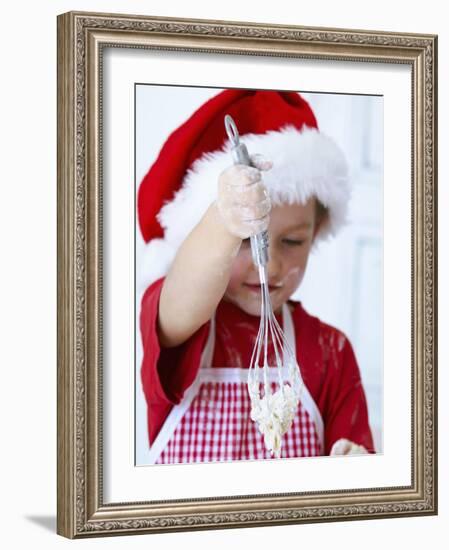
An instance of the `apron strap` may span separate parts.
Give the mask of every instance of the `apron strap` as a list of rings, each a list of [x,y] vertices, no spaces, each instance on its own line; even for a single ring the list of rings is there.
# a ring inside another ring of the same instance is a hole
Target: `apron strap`
[[[215,312],[210,321],[210,328],[207,341],[200,360],[200,368],[203,368],[211,366],[213,359],[213,354],[215,346],[215,329],[216,325],[215,318]]]
[[[287,341],[295,358],[296,358],[296,340],[294,326],[292,316],[289,308],[287,303],[284,303],[282,307],[283,330]],[[286,362],[284,357],[284,359],[284,365]]]
[[[322,417],[318,407],[310,393],[302,378],[301,371],[299,368],[299,374],[302,380],[301,405],[305,408],[316,427],[322,451],[324,448],[324,425]],[[287,303],[284,303],[282,307],[284,331],[284,333],[296,360],[297,360],[296,349],[296,338],[292,316]]]

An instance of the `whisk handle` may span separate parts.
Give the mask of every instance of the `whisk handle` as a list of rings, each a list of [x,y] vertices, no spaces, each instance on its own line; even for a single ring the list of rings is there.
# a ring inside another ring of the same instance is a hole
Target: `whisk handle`
[[[234,121],[230,115],[225,115],[225,127],[232,144],[233,144],[232,153],[234,164],[242,164],[248,166],[252,166],[251,160],[246,145],[240,141],[239,135]],[[253,262],[258,267],[263,267],[267,265],[268,261],[268,233],[266,230],[250,237],[252,256]]]

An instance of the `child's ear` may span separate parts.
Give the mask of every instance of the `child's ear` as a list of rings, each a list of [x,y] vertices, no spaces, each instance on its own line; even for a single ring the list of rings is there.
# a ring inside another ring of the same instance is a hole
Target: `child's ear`
[[[313,233],[312,242],[314,241],[323,223],[323,218],[320,219],[315,221],[315,224]]]
[[[329,213],[328,209],[324,206],[323,206],[321,202],[316,199],[315,220],[315,224],[313,233],[313,237],[312,242],[320,230],[325,223],[328,219]]]

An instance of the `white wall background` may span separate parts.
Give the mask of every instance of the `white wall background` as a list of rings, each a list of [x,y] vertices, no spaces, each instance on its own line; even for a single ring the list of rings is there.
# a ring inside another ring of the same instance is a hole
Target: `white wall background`
[[[221,5],[198,0],[142,3],[135,0],[44,1],[35,5],[20,1],[3,7],[3,26],[1,35],[2,77],[0,116],[2,160],[0,167],[3,194],[0,203],[0,218],[3,255],[0,292],[2,340],[0,363],[4,373],[0,403],[2,418],[2,494],[3,546],[7,548],[29,547],[62,548],[70,544],[85,548],[97,545],[143,547],[165,545],[170,548],[182,545],[188,548],[245,548],[251,545],[269,549],[281,541],[303,546],[376,549],[398,540],[408,549],[444,548],[449,529],[449,475],[446,467],[449,445],[444,430],[449,411],[449,403],[443,394],[448,385],[447,363],[448,359],[448,291],[444,283],[449,277],[448,245],[449,223],[445,210],[449,197],[447,185],[449,164],[445,153],[449,146],[447,125],[448,109],[444,99],[449,94],[449,36],[443,3],[431,0],[426,3],[411,1],[407,5],[380,0],[371,6],[354,0],[297,4],[284,0],[265,5],[229,0]],[[440,515],[433,517],[230,530],[101,539],[70,542],[55,535],[56,497],[56,14],[71,10],[81,10],[273,23],[431,33],[439,33],[440,158],[439,299],[440,330],[439,423],[442,427],[439,450],[441,468],[439,473]]]

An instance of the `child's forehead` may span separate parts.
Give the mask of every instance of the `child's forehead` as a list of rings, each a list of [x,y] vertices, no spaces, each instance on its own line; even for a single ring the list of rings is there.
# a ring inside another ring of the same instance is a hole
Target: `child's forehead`
[[[301,204],[295,203],[293,204],[287,204],[273,205],[270,212],[270,230],[278,232],[306,229],[310,229],[313,225],[315,220],[315,212],[313,203]]]
[[[313,221],[315,209],[315,201],[312,196],[306,203],[302,203],[296,202],[291,204],[283,202],[280,203],[274,202],[270,212],[270,219],[274,220],[281,224],[285,224],[306,225]]]

